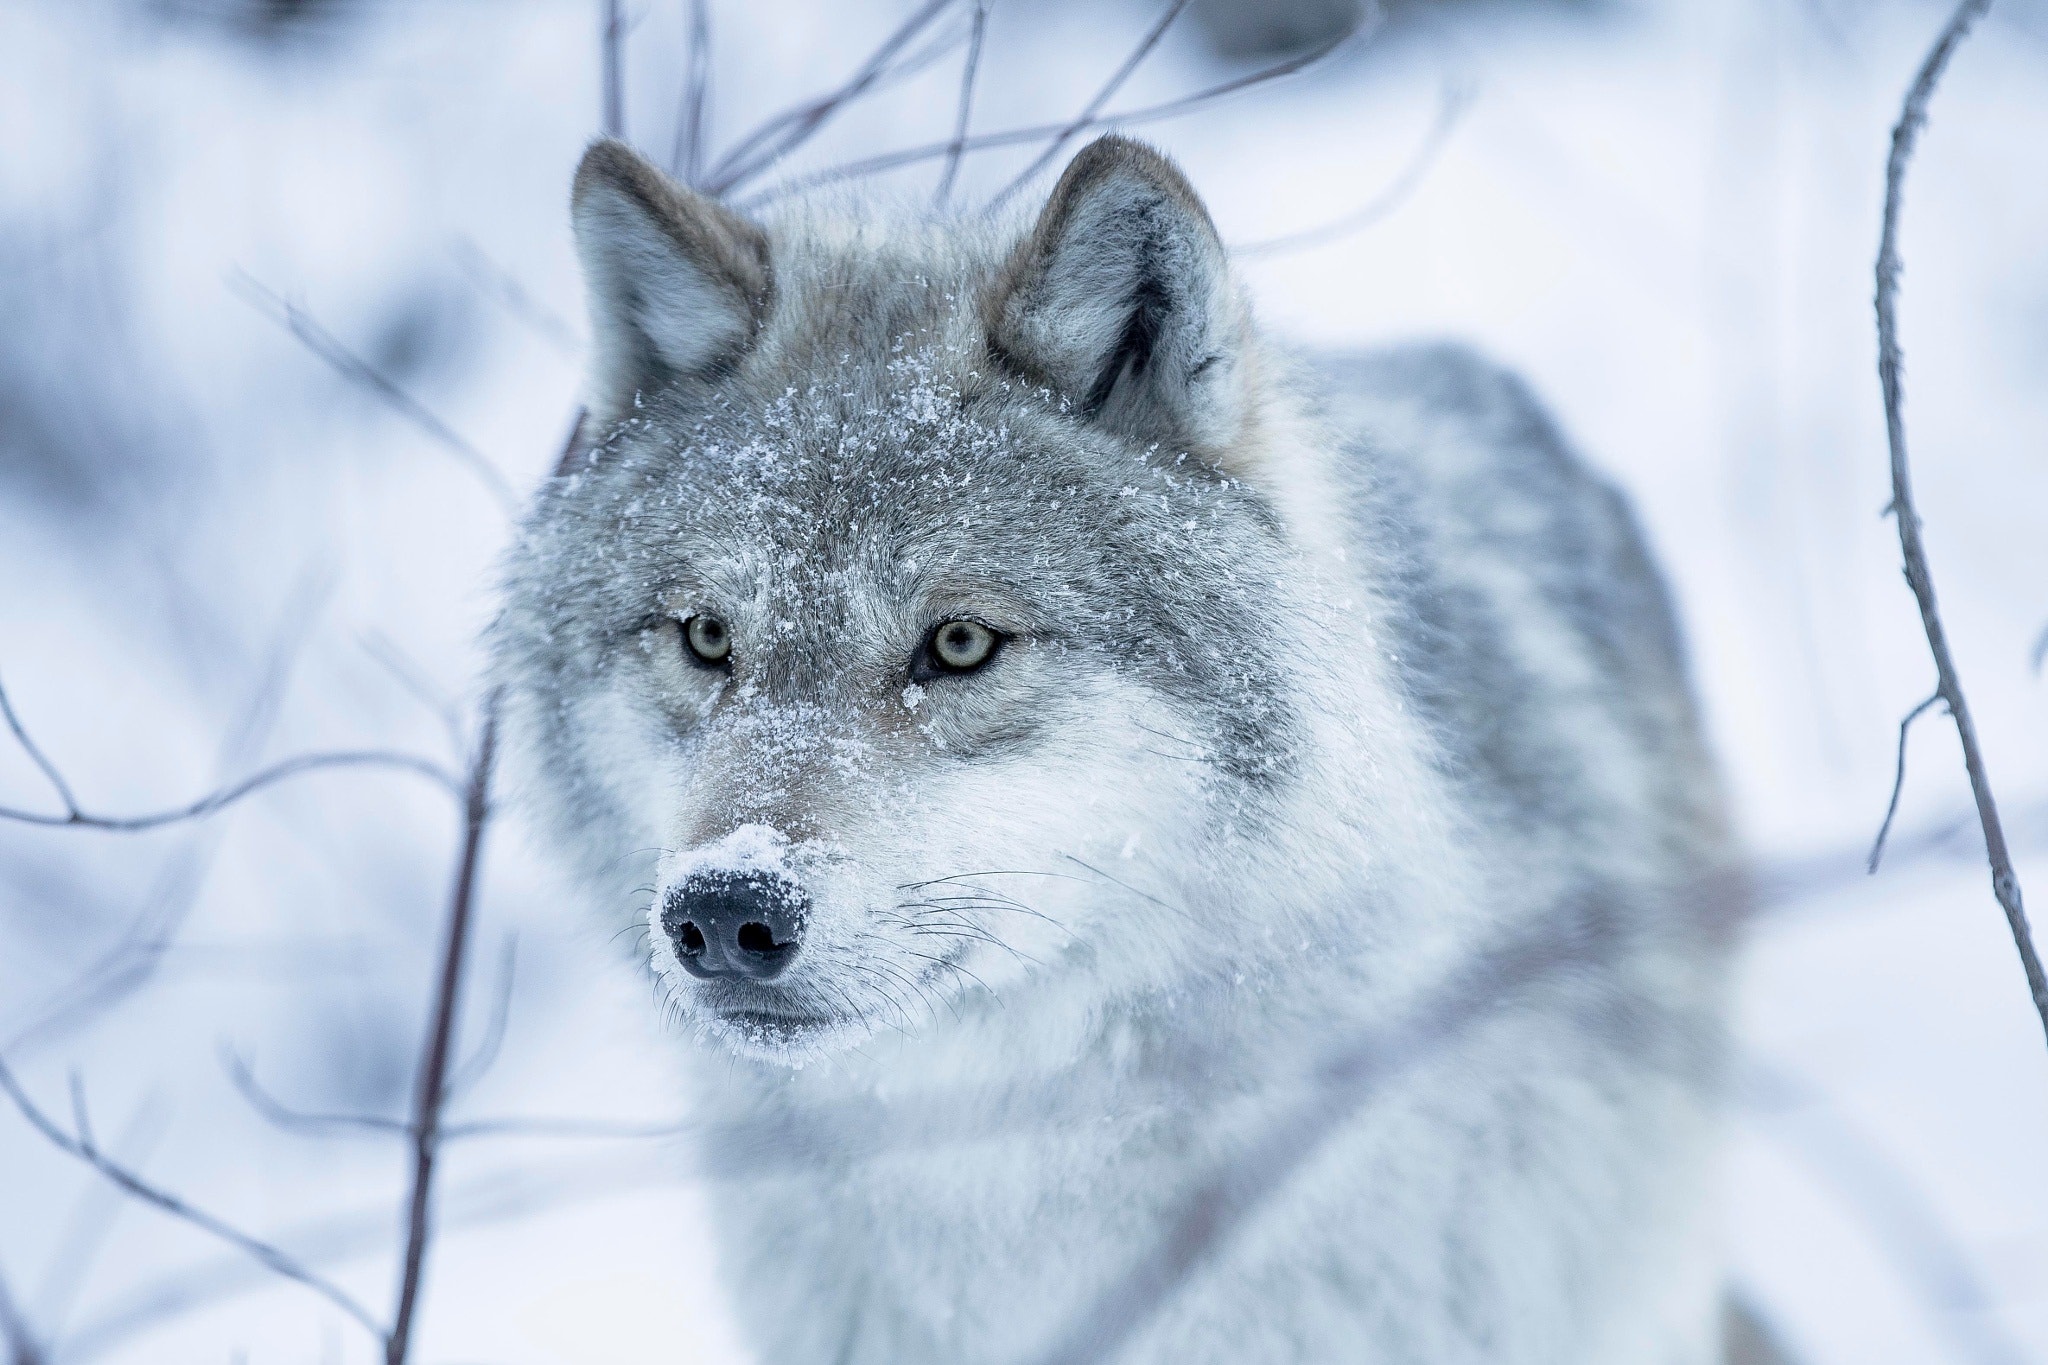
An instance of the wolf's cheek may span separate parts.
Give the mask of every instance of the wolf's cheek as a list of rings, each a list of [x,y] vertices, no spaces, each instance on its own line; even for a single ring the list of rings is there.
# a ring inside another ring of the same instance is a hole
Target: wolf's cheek
[[[605,794],[613,819],[621,825],[615,836],[641,849],[662,844],[686,789],[683,745],[646,703],[619,688],[606,688],[575,704],[571,721],[581,764],[591,783]]]

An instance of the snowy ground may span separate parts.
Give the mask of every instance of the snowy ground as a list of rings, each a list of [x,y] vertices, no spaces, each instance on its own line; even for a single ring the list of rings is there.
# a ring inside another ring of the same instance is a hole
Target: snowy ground
[[[1467,337],[1529,374],[1591,456],[1631,488],[1677,584],[1742,821],[1776,891],[1749,954],[1741,1012],[1756,1094],[1733,1124],[1727,1224],[1737,1275],[1813,1365],[2048,1359],[2048,1056],[1969,831],[1902,854],[1875,882],[1855,869],[1890,783],[1895,722],[1932,684],[1889,522],[1868,302],[1885,138],[1901,90],[1945,11],[1930,3],[1642,4],[1411,8],[1380,42],[1294,82],[1145,132],[1180,157],[1234,243],[1337,220],[1398,182],[1450,102],[1461,112],[1414,191],[1371,226],[1308,249],[1243,261],[1267,322],[1304,343],[1347,345],[1422,334]],[[205,17],[231,4],[14,0],[0,26],[0,677],[86,802],[113,812],[154,806],[300,749],[384,744],[448,755],[443,722],[416,692],[466,696],[504,519],[471,472],[251,306],[254,287],[288,298],[415,394],[522,488],[549,466],[574,406],[581,318],[563,208],[568,173],[597,116],[596,7],[564,0],[316,6],[280,39]],[[306,1109],[403,1111],[454,837],[445,798],[403,777],[307,778],[212,824],[138,837],[0,827],[0,1050],[60,1117],[75,1073],[102,1142],[161,1182],[314,1258],[372,1304],[388,1297],[402,1155],[386,1138],[279,1135],[233,1091],[221,1058],[232,1047],[277,1094]],[[1941,90],[1908,198],[1904,324],[1918,489],[1946,611],[2030,885],[2048,902],[2048,706],[2028,653],[2048,620],[2048,7],[1999,5]],[[502,1138],[453,1148],[420,1359],[431,1362],[742,1361],[713,1276],[699,1192],[657,1142]],[[185,1228],[126,1204],[11,1118],[0,1112],[0,1274],[57,1361],[368,1361],[369,1343],[341,1314]],[[622,953],[563,915],[511,826],[492,845],[469,1037],[488,1035],[512,935],[516,967],[500,1060],[461,1102],[465,1114],[672,1115],[671,1054]],[[716,6],[715,137],[839,78],[906,6]],[[1139,8],[998,2],[977,127],[1036,122],[1076,109],[1148,19]],[[945,135],[957,69],[944,63],[834,125],[802,164]],[[648,0],[629,42],[628,127],[646,149],[667,154],[682,61],[681,4]],[[1901,830],[1946,829],[1967,811],[1953,737],[1931,716],[1915,734]],[[1181,33],[1131,83],[1132,106],[1227,75]],[[47,806],[34,768],[0,744],[0,804]],[[1022,163],[1011,153],[971,162],[962,188],[987,193]]]

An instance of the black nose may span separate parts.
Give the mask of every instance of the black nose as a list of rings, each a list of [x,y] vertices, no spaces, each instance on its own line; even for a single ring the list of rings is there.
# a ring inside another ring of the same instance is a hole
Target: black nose
[[[767,981],[780,973],[795,955],[810,900],[801,887],[787,878],[760,872],[735,873],[705,872],[692,875],[665,894],[660,922],[685,970],[701,978],[738,977]]]

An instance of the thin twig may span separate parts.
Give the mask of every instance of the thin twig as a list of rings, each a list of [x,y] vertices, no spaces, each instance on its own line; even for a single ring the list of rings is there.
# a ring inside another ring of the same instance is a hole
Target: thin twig
[[[497,741],[498,697],[488,698],[467,785],[464,839],[451,894],[442,955],[417,1087],[412,1122],[413,1164],[404,1259],[393,1322],[386,1349],[386,1365],[406,1365],[431,1229],[432,1186],[447,1088],[446,1084],[469,941],[482,844],[490,810],[490,788]]]
[[[703,154],[707,136],[708,98],[711,76],[711,46],[708,7],[708,0],[690,0],[689,45],[684,92],[671,159],[671,169],[685,184],[695,186],[703,175]]]
[[[148,1182],[72,1134],[66,1132],[33,1102],[4,1060],[0,1058],[0,1086],[32,1127],[59,1149],[92,1167],[102,1176],[137,1199],[233,1245],[274,1272],[323,1296],[382,1341],[385,1332],[369,1311],[338,1286],[314,1272],[286,1252],[239,1229]]]
[[[72,1305],[90,1277],[91,1267],[111,1236],[120,1215],[131,1203],[123,1192],[104,1182],[94,1182],[81,1194],[65,1224],[64,1232],[46,1260],[32,1316],[48,1349],[70,1355],[65,1325]],[[154,1095],[144,1101],[116,1138],[112,1154],[129,1169],[139,1171],[148,1152],[163,1132],[163,1107]]]
[[[215,791],[181,807],[134,816],[106,816],[75,810],[62,816],[0,807],[0,819],[48,827],[77,827],[119,832],[138,832],[208,816],[266,788],[302,774],[340,768],[380,768],[421,775],[458,794],[463,790],[459,782],[441,764],[397,751],[366,750],[307,754],[280,761],[228,787]]]
[[[311,1113],[291,1108],[262,1088],[246,1059],[230,1047],[221,1049],[223,1066],[238,1092],[264,1119],[280,1129],[326,1135],[339,1131],[352,1131],[385,1136],[410,1134],[410,1126],[399,1120],[370,1115],[331,1113]]]
[[[217,831],[208,831],[173,854],[156,879],[142,910],[132,917],[113,948],[89,963],[0,1044],[0,1052],[19,1057],[21,1050],[100,1015],[148,981],[197,900],[220,842]],[[248,697],[222,736],[215,762],[216,771],[223,774],[245,767],[259,757],[277,720],[296,658],[321,621],[322,605],[333,585],[333,575],[315,564],[302,573],[280,610],[280,627]]]
[[[46,1358],[31,1326],[12,1295],[4,1273],[0,1271],[0,1340],[4,1340],[8,1348],[10,1365],[42,1365]]]
[[[382,630],[371,628],[360,638],[364,649],[412,698],[438,718],[457,753],[465,751],[468,746],[461,711],[454,698],[438,686],[421,663]]]
[[[649,1121],[641,1122],[618,1120],[535,1117],[501,1117],[475,1120],[447,1126],[442,1135],[449,1141],[489,1137],[584,1138],[629,1140],[679,1136],[698,1130],[702,1125],[688,1120]]]
[[[1373,9],[1364,22],[1312,50],[1178,98],[1124,112],[1102,114],[1081,124],[1072,121],[1024,127],[967,137],[963,144],[963,153],[1028,144],[1111,125],[1133,125],[1175,118],[1248,90],[1297,74],[1327,59],[1344,46],[1367,39],[1378,27],[1378,9]],[[950,140],[918,146],[844,163],[784,181],[748,198],[741,207],[756,207],[793,194],[828,184],[863,178],[951,154],[953,144]]]
[[[457,264],[473,287],[490,298],[565,355],[575,356],[583,345],[579,334],[559,313],[534,297],[517,276],[486,253],[474,239],[462,235],[453,241],[450,250]]]
[[[1865,1220],[1879,1245],[1925,1302],[1959,1357],[1980,1365],[2025,1365],[2029,1358],[2013,1341],[1998,1318],[1997,1299],[1984,1284],[1970,1258],[1921,1189],[1864,1134],[1799,1077],[1752,1055],[1741,1062],[1739,1091],[1747,1109],[1772,1121],[1782,1139]]]
[[[495,1063],[508,1030],[516,977],[517,935],[507,933],[501,950],[499,988],[485,1034],[471,1055],[450,1071],[446,1094],[451,1101],[482,1079]]]
[[[1433,124],[1414,154],[1393,180],[1363,206],[1320,226],[1232,246],[1231,253],[1240,258],[1263,257],[1312,248],[1343,239],[1383,219],[1408,200],[1432,170],[1450,140],[1450,136],[1474,100],[1471,86],[1454,84],[1445,86]]]
[[[239,268],[229,275],[230,287],[249,304],[287,329],[292,335],[349,382],[361,387],[448,451],[469,468],[508,516],[516,514],[520,501],[506,477],[486,455],[391,378],[354,353],[300,306],[274,292]]]
[[[0,683],[0,711],[18,744],[44,776],[65,806],[69,817],[78,817],[81,813],[75,796],[61,772],[32,739],[15,711],[4,687],[4,683]]]
[[[602,0],[601,65],[601,126],[605,136],[622,140],[625,135],[623,96],[623,50],[624,26],[620,0]]]
[[[942,211],[946,208],[962,162],[971,113],[974,91],[980,63],[990,0],[976,0],[957,104],[954,136],[934,198],[935,208]]]
[[[1907,713],[1899,724],[1895,775],[1886,812],[1867,859],[1865,871],[1869,874],[1876,874],[1899,806],[1905,777],[1908,739],[1911,726],[1923,714],[1943,698],[1938,691],[1918,704]]]
[[[1903,395],[1896,311],[1900,264],[1898,226],[1906,171],[1938,80],[1973,22],[1988,9],[1990,0],[1961,0],[1912,81],[1893,132],[1886,167],[1886,190],[1880,246],[1875,270],[1879,368],[1885,411],[1893,495],[1891,509],[1898,529],[1906,579],[1914,595],[1937,670],[1937,690],[1954,720],[1984,836],[1994,894],[2007,919],[2043,1029],[2048,1035],[2048,979],[2035,948],[1975,728],[1939,614],[1919,516],[1913,500],[1903,418]]]
[[[1190,0],[1170,0],[1166,8],[1109,79],[1101,86],[1076,118],[1063,127],[1032,162],[993,196],[984,211],[992,215],[1015,193],[1030,182],[1057,157],[1071,139],[1084,129],[1093,125],[1101,111],[1161,40],[1168,29],[1186,8]]]
[[[862,96],[891,73],[893,59],[956,0],[928,0],[876,47],[855,74],[835,90],[790,109],[763,122],[723,156],[705,176],[704,191],[721,196],[761,172],[810,139],[837,112]]]
[[[1110,1360],[1179,1287],[1221,1250],[1233,1234],[1323,1149],[1324,1144],[1379,1089],[1544,979],[1597,956],[1611,932],[1598,914],[1551,923],[1465,962],[1450,978],[1390,1024],[1343,1045],[1311,1074],[1308,1094],[1277,1117],[1247,1149],[1222,1163],[1175,1207],[1153,1249],[1111,1280],[1036,1360],[1042,1365],[1089,1365]]]

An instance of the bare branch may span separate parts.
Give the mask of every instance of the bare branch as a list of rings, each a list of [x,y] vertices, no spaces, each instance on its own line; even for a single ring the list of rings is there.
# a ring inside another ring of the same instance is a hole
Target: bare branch
[[[405,1250],[397,1304],[386,1348],[386,1365],[406,1365],[431,1225],[432,1182],[438,1149],[461,986],[465,970],[482,842],[490,810],[490,788],[496,749],[499,697],[495,694],[486,701],[479,739],[468,777],[465,805],[465,833],[450,900],[442,957],[418,1081],[411,1127],[414,1151]]]
[[[65,1223],[63,1235],[45,1261],[32,1318],[51,1352],[61,1346],[68,1356],[70,1343],[65,1334],[65,1322],[78,1294],[88,1280],[91,1268],[109,1238],[120,1215],[131,1203],[124,1193],[106,1182],[93,1182],[81,1195]],[[113,1153],[130,1170],[141,1170],[141,1162],[164,1132],[163,1108],[154,1095],[143,1102],[115,1139]]]
[[[623,47],[625,31],[620,0],[602,0],[603,26],[601,36],[601,93],[602,97],[601,126],[605,137],[624,139],[625,134],[623,99]]]
[[[74,794],[58,768],[32,740],[14,709],[4,687],[4,683],[0,683],[0,711],[17,742],[56,792],[65,806],[69,817],[76,818],[81,814]]]
[[[1320,1151],[1326,1141],[1371,1095],[1420,1060],[1458,1038],[1478,1020],[1510,1004],[1531,986],[1567,967],[1595,959],[1614,931],[1599,913],[1568,914],[1465,962],[1441,985],[1392,1022],[1331,1052],[1311,1075],[1307,1093],[1269,1125],[1247,1148],[1222,1163],[1174,1209],[1155,1248],[1103,1287],[1093,1302],[1036,1359],[1040,1365],[1082,1365],[1109,1360],[1185,1281],[1221,1250],[1233,1234]]]
[[[423,666],[386,633],[373,627],[361,637],[365,650],[412,698],[438,718],[458,753],[466,749],[468,743],[460,710],[454,698],[436,684]]]
[[[681,1136],[698,1130],[703,1126],[691,1120],[654,1121],[642,1122],[616,1120],[536,1117],[497,1117],[451,1124],[443,1132],[444,1138],[450,1141],[489,1137],[576,1138],[631,1140]]]
[[[1239,258],[1254,258],[1310,249],[1343,239],[1383,219],[1402,205],[1422,184],[1448,144],[1450,136],[1475,99],[1471,86],[1449,83],[1442,93],[1436,119],[1408,163],[1381,191],[1361,207],[1321,226],[1232,246],[1231,253]]]
[[[60,990],[0,1046],[0,1052],[18,1056],[18,1049],[80,1025],[150,980],[180,924],[196,903],[220,839],[211,831],[173,854],[157,877],[148,897],[112,950],[101,955]],[[332,588],[332,575],[314,565],[302,574],[280,611],[282,624],[247,699],[224,734],[217,753],[216,770],[223,773],[245,766],[259,756],[276,719],[296,658],[321,617],[320,605]]]
[[[987,22],[989,0],[975,0],[975,6],[957,106],[954,135],[934,198],[935,208],[942,210],[947,206],[962,161]]]
[[[355,354],[307,312],[238,269],[229,276],[230,287],[249,304],[287,329],[292,335],[349,382],[361,387],[446,449],[475,474],[508,517],[517,514],[520,500],[505,476],[487,456],[393,380]]]
[[[30,1125],[56,1147],[82,1162],[138,1200],[234,1246],[278,1274],[300,1284],[328,1300],[382,1341],[384,1330],[362,1305],[332,1282],[315,1273],[282,1249],[244,1232],[221,1219],[152,1184],[94,1149],[87,1141],[66,1132],[35,1105],[4,1060],[0,1058],[0,1090],[4,1090]]]
[[[145,831],[184,821],[204,818],[268,787],[304,774],[337,768],[380,768],[421,775],[458,794],[462,786],[447,770],[430,760],[394,751],[366,750],[306,754],[280,761],[228,787],[216,791],[178,808],[132,816],[108,816],[76,811],[61,816],[0,807],[0,818],[47,827],[78,827],[120,832]]]
[[[962,144],[963,153],[1027,144],[1113,125],[1125,126],[1176,118],[1259,86],[1297,74],[1325,60],[1347,45],[1368,39],[1379,28],[1379,11],[1373,8],[1361,24],[1314,49],[1187,95],[1125,112],[1102,114],[1081,124],[1073,121],[1025,127],[969,137]],[[748,198],[741,207],[753,208],[811,188],[870,176],[952,154],[953,141],[949,139],[844,163],[784,181]]]
[[[478,1082],[495,1063],[507,1032],[515,982],[517,934],[507,934],[501,952],[499,990],[485,1035],[471,1055],[451,1071],[446,1095],[451,1100]]]
[[[1937,693],[1945,702],[1956,727],[1983,833],[1994,894],[2007,919],[2043,1029],[2048,1035],[2048,979],[2035,948],[1975,728],[1946,637],[1912,493],[1903,417],[1903,395],[1896,309],[1901,260],[1898,249],[1898,227],[1906,171],[1939,79],[1973,22],[1988,9],[1990,0],[1962,0],[1925,58],[1908,91],[1893,132],[1886,167],[1886,190],[1880,246],[1875,270],[1879,368],[1885,410],[1893,496],[1891,508],[1900,538],[1905,576],[1914,595],[1937,672]]]
[[[694,186],[703,178],[704,149],[707,137],[708,97],[711,78],[711,54],[708,0],[690,0],[689,25],[689,44],[684,92],[671,158],[671,170],[686,184]]]
[[[1078,116],[1062,128],[1032,162],[993,196],[984,211],[992,215],[1016,192],[1035,178],[1080,131],[1093,125],[1104,106],[1112,99],[1187,6],[1190,0],[1169,0],[1167,7],[1104,85],[1100,87]]]
[[[956,0],[928,0],[876,48],[853,76],[833,91],[766,120],[731,149],[708,171],[702,188],[712,195],[722,195],[753,177],[810,139],[832,116],[892,74],[893,59]]]
[[[388,1136],[409,1134],[409,1127],[401,1121],[373,1115],[310,1113],[290,1108],[261,1087],[246,1059],[232,1049],[224,1046],[221,1053],[223,1066],[239,1093],[266,1121],[283,1130],[326,1135],[339,1131],[351,1131]]]
[[[1867,859],[1866,873],[1874,875],[1878,869],[1889,833],[1895,819],[1901,797],[1905,775],[1908,737],[1912,724],[1923,714],[1943,698],[1938,691],[1918,704],[1907,713],[1899,724],[1895,776],[1886,812]]]
[[[10,1365],[44,1365],[46,1357],[29,1323],[12,1295],[4,1273],[0,1273],[0,1340],[4,1340],[8,1349]]]
[[[582,342],[575,328],[553,309],[536,298],[512,272],[490,257],[476,241],[466,236],[455,238],[450,249],[458,266],[474,288],[494,301],[564,354],[573,356],[581,350]]]
[[[1740,1066],[1740,1091],[1747,1108],[1772,1122],[1787,1145],[1864,1219],[1883,1252],[1921,1293],[1958,1357],[1978,1365],[2026,1365],[2030,1358],[2007,1334],[1997,1316],[1997,1300],[1978,1276],[1969,1256],[1912,1180],[1797,1076],[1752,1055]]]

